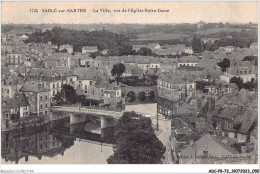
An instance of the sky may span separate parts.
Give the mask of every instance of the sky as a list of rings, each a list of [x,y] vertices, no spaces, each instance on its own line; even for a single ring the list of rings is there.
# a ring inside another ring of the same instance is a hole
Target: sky
[[[12,23],[29,24],[54,23],[72,24],[107,23],[117,24],[121,23],[158,24],[163,23],[196,23],[200,21],[211,22],[249,23],[248,22],[258,23],[258,2],[248,2],[234,1],[218,2],[211,1],[207,2],[2,2],[1,11],[1,16],[2,24]],[[66,12],[62,13],[56,12],[42,12],[42,9],[55,9],[59,10],[78,9],[86,9],[86,12],[82,13],[77,12],[77,13]],[[130,11],[128,12],[122,12],[123,8],[128,11],[128,9],[141,10],[150,9],[155,10],[158,12],[140,12],[134,13]],[[30,12],[30,9],[37,9],[39,12]],[[101,9],[106,9],[112,12],[101,12]],[[169,10],[169,12],[159,12],[158,9],[165,10]],[[120,12],[114,12],[114,10],[120,10]],[[97,11],[99,12],[93,12],[93,10]]]

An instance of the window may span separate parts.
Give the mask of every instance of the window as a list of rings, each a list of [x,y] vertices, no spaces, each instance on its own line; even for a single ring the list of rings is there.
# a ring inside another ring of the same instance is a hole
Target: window
[[[247,71],[244,71],[244,74],[247,74]]]
[[[48,95],[46,95],[45,97],[46,101],[48,99]]]
[[[192,85],[189,85],[189,88],[192,88]]]
[[[240,74],[243,74],[242,70],[241,72],[240,70]]]
[[[43,109],[42,103],[40,106],[40,109]]]
[[[90,85],[92,85],[92,81],[90,81]]]
[[[249,74],[250,73],[253,71],[249,70]]]
[[[59,83],[57,83],[57,87],[59,87]]]
[[[7,89],[7,93],[9,93],[9,89]]]
[[[44,99],[42,98],[44,97],[40,96],[40,100]]]
[[[46,106],[47,109],[48,107],[48,103],[47,102],[45,106]]]
[[[5,113],[5,119],[8,119],[9,118],[9,114],[7,113]]]
[[[43,138],[41,134],[40,139],[40,141],[43,141]]]
[[[53,91],[53,96],[55,96],[55,91]]]
[[[40,149],[43,149],[43,147],[44,146],[40,145]]]
[[[55,84],[53,84],[53,88],[55,88]]]

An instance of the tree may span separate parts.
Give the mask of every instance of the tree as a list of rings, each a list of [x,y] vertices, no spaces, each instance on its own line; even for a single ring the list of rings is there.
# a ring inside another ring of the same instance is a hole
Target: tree
[[[195,53],[199,53],[203,51],[202,43],[201,39],[199,35],[195,34],[193,37],[192,42],[192,49],[193,49]]]
[[[143,92],[140,92],[138,95],[138,97],[140,101],[144,101],[146,99],[145,92],[141,91]]]
[[[141,47],[137,52],[138,55],[147,56],[151,56],[152,52],[151,49],[145,47]]]
[[[239,92],[243,87],[243,80],[239,77],[234,76],[234,78],[233,76],[230,80],[230,83],[235,83],[237,85]]]
[[[153,102],[155,99],[156,95],[154,91],[150,91],[149,94],[149,100]]]
[[[165,151],[165,147],[161,141],[157,137],[154,132],[150,119],[143,116],[139,115],[134,112],[126,112],[118,121],[116,126],[115,133],[116,144],[114,148],[114,154],[110,156],[106,161],[110,164],[157,164],[162,163],[163,155]]]
[[[63,97],[61,92],[57,92],[57,94],[55,95],[53,100],[56,105],[61,105],[64,101],[63,102]]]
[[[94,59],[97,57],[97,53],[96,52],[92,52],[91,54],[90,52],[90,56],[93,60]]]
[[[243,83],[243,88],[244,88],[251,91],[256,88],[256,83],[254,78],[252,78],[250,82]]]
[[[67,49],[63,49],[59,51],[62,53],[67,53],[68,52]]]
[[[245,56],[243,59],[243,61],[251,61],[249,62],[254,63],[255,66],[258,66],[258,56]]]
[[[131,91],[127,93],[127,98],[129,98],[128,101],[131,102],[135,101],[135,93],[132,91]]]
[[[77,102],[78,98],[78,94],[77,96],[76,91],[73,86],[65,84],[66,85],[62,85],[62,88],[60,92],[61,94],[60,93],[57,97],[59,102],[60,100],[63,103],[69,103],[73,104]],[[59,99],[60,98],[62,99]]]
[[[122,63],[117,63],[119,64],[115,64],[112,69],[111,72],[112,76],[116,76],[116,81],[119,83],[121,79],[122,74],[125,72],[125,68],[126,69],[124,64]]]
[[[222,72],[225,72],[228,67],[229,69],[230,65],[230,60],[226,58],[223,59],[223,60],[216,64],[221,68]]]

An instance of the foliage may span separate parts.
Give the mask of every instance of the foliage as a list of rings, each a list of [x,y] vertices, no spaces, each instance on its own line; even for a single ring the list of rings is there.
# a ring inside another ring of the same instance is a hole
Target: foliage
[[[134,76],[128,77],[124,77],[121,79],[121,83],[122,83],[129,86],[155,86],[157,85],[157,81],[158,77],[157,75],[146,75],[141,78]]]
[[[127,98],[129,98],[128,101],[130,102],[134,102],[135,100],[135,93],[132,91],[131,91],[127,93]]]
[[[165,147],[161,141],[157,138],[152,127],[151,121],[150,119],[132,112],[128,112],[123,114],[123,116],[118,120],[115,131],[116,146],[114,148],[114,154],[110,156],[106,161],[110,164],[157,164],[162,163],[163,155],[165,151]]]
[[[210,85],[210,83],[206,81],[196,81],[196,90],[203,92],[204,92],[205,88],[205,87]]]
[[[76,91],[73,86],[65,84],[66,85],[62,85],[62,87],[61,91],[57,93],[54,97],[54,100],[58,106],[59,105],[66,103],[75,104],[79,99],[78,94],[77,96]]]
[[[252,78],[250,82],[243,83],[243,87],[244,89],[252,91],[257,88],[257,81],[256,83],[254,78]]]
[[[156,97],[156,95],[154,91],[150,91],[149,94],[149,99],[150,101],[154,101]]]
[[[138,94],[138,98],[140,101],[144,101],[146,99],[145,92],[141,92]]]
[[[29,42],[42,43],[46,43],[50,40],[53,44],[57,44],[59,46],[64,44],[68,44],[73,45],[73,50],[76,52],[81,52],[83,46],[97,46],[99,51],[100,50],[109,49],[109,51],[108,55],[113,56],[117,55],[118,56],[130,54],[132,50],[132,47],[130,43],[130,39],[126,37],[123,35],[106,31],[91,31],[93,32],[66,29],[58,27],[55,27],[51,30],[46,30],[45,32],[37,31],[32,33],[26,41],[27,43]]]
[[[195,34],[193,37],[192,42],[192,48],[194,51],[194,53],[199,53],[203,51],[202,43],[201,39],[199,35]]]
[[[225,72],[228,67],[229,69],[230,65],[230,60],[226,58],[223,59],[223,60],[216,64],[221,68],[222,72]]]
[[[230,80],[230,83],[235,83],[237,85],[239,92],[243,87],[243,80],[239,77],[234,76],[234,78],[233,76]]]
[[[151,49],[144,47],[140,48],[137,52],[137,55],[147,56],[151,56],[152,54],[152,53]]]
[[[255,66],[258,66],[258,56],[247,56],[243,58],[243,61],[250,61],[252,64],[253,62]]]
[[[121,78],[120,78],[125,71],[126,69],[125,65],[122,63],[117,63],[119,64],[115,64],[112,69],[111,72],[112,76],[116,76],[116,81],[119,82],[120,82]]]

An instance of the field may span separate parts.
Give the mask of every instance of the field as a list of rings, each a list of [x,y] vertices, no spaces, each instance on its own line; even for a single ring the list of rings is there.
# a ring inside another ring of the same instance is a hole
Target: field
[[[239,32],[243,29],[239,28],[214,28],[210,29],[202,30],[195,33],[202,35],[206,35],[215,33],[226,32],[232,32],[236,31]]]
[[[189,37],[190,36],[185,34],[179,33],[173,33],[169,34],[163,33],[157,32],[159,33],[140,34],[138,35],[137,36],[138,39],[133,39],[136,40],[166,40],[177,39],[185,37]]]

